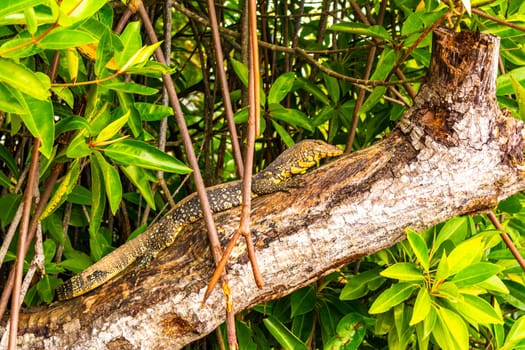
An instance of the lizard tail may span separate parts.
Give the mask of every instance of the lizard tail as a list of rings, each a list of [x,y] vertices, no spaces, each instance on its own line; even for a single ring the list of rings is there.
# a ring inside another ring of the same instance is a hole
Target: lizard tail
[[[111,253],[104,257],[95,264],[68,280],[56,289],[58,300],[67,300],[83,294],[98,287],[115,276],[120,272],[133,263],[139,257],[146,253],[148,245],[143,239],[148,238],[144,235],[140,235],[132,240],[116,249]]]

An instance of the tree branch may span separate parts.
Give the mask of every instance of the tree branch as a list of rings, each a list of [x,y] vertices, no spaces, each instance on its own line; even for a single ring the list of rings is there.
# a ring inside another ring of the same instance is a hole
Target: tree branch
[[[253,202],[252,229],[265,287],[259,290],[255,285],[243,244],[234,249],[227,269],[236,312],[285,295],[354,260],[394,245],[405,237],[405,227],[421,230],[454,216],[471,213],[493,207],[501,200],[525,188],[523,165],[523,123],[499,111],[495,96],[495,85],[499,40],[493,36],[437,29],[435,34],[431,67],[427,81],[421,88],[413,107],[406,111],[395,131],[370,148],[342,157],[304,176],[305,187],[258,198]],[[25,310],[20,315],[19,344],[41,348],[103,348],[115,345],[146,349],[161,348],[179,348],[209,333],[224,321],[223,295],[217,288],[203,309],[199,306],[214,265],[204,237],[205,226],[201,221],[185,228],[174,245],[163,252],[145,269],[124,275],[79,298],[42,308]],[[222,243],[237,229],[240,208],[215,215]],[[170,221],[163,219],[149,230],[170,229]]]

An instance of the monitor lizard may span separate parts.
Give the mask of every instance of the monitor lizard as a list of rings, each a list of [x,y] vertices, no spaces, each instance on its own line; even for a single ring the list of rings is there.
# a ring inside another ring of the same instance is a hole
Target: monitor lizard
[[[84,294],[94,289],[113,278],[137,260],[139,260],[139,268],[155,257],[159,252],[172,244],[183,227],[202,218],[201,206],[198,197],[193,193],[181,201],[160,220],[155,226],[122,245],[80,273],[68,280],[57,288],[57,295],[59,300],[67,300]],[[257,196],[280,191],[286,191],[291,187],[296,187],[300,184],[300,180],[292,175],[305,173],[307,169],[316,165],[318,161],[324,158],[338,156],[343,153],[341,149],[319,140],[303,140],[285,151],[281,154],[263,170],[255,174],[252,179],[252,198]],[[212,212],[214,213],[226,210],[241,204],[242,192],[242,181],[238,180],[207,188],[207,194]]]

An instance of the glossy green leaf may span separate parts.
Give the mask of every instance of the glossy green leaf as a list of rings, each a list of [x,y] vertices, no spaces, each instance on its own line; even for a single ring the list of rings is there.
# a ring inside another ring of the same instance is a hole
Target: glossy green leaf
[[[1,144],[0,145],[0,160],[6,164],[11,172],[12,172],[14,177],[18,178],[19,173],[17,164],[16,164],[15,160],[10,152]]]
[[[52,155],[55,138],[55,129],[53,107],[51,101],[44,101],[35,99],[27,95],[24,97],[29,108],[30,113],[26,114],[21,114],[20,116],[26,126],[34,137],[40,138],[41,144],[39,150],[48,160]]]
[[[326,350],[337,350],[341,349],[350,350],[356,350],[360,348],[364,339],[366,332],[366,326],[370,326],[374,324],[374,319],[367,318],[358,313],[351,313],[344,316],[339,322],[337,326],[336,335],[327,342],[324,348]]]
[[[486,290],[501,294],[509,294],[509,290],[503,282],[499,277],[494,275],[494,276],[489,277],[488,279],[481,282],[477,283],[477,286]]]
[[[292,90],[295,77],[295,72],[289,72],[281,75],[276,79],[272,85],[268,94],[268,104],[277,104],[281,102],[288,94]]]
[[[78,134],[70,143],[66,149],[66,153],[67,157],[72,158],[81,158],[87,156],[91,154],[92,150],[87,143],[87,139],[82,134]]]
[[[265,326],[270,333],[285,350],[308,350],[307,346],[294,334],[288,329],[277,319],[272,317],[269,317],[262,320]]]
[[[317,99],[325,105],[330,105],[330,100],[322,90],[316,85],[312,82],[308,80],[301,77],[296,77],[295,81],[298,87],[301,88],[310,93]]]
[[[477,263],[474,263],[465,267],[456,274],[452,280],[458,287],[461,287],[475,284],[484,281],[500,272],[501,268],[497,265],[491,263],[485,262],[481,262]]]
[[[122,198],[122,186],[118,172],[112,165],[111,166],[99,152],[95,152],[93,153],[96,158],[102,174],[103,176],[106,193],[107,198],[110,205],[111,212],[114,216],[118,209]]]
[[[330,100],[334,103],[338,103],[340,99],[341,92],[339,82],[339,80],[333,77],[332,77],[325,73],[322,73],[322,75]]]
[[[409,323],[410,326],[414,325],[424,320],[428,315],[431,309],[432,300],[426,288],[420,288],[414,306],[411,319]]]
[[[457,312],[461,315],[471,323],[476,326],[479,324],[487,325],[490,324],[503,324],[503,319],[501,314],[497,312],[488,302],[481,298],[477,296],[468,294],[463,294],[463,301],[459,304],[452,304]],[[472,320],[473,322],[469,321]]]
[[[359,114],[364,114],[368,112],[379,103],[380,100],[382,99],[386,92],[386,87],[382,86],[379,86],[374,88],[371,94],[367,97],[359,110]]]
[[[523,81],[525,84],[525,67],[519,67],[510,71],[497,77],[497,95],[500,96],[504,95],[513,94],[514,90],[512,83],[512,79],[513,79],[521,84]]]
[[[424,276],[423,276],[422,272],[415,264],[407,262],[401,262],[393,265],[387,268],[381,272],[381,276],[393,279],[397,279],[401,281],[420,281],[424,280]]]
[[[353,300],[361,298],[369,292],[369,290],[375,290],[369,288],[371,284],[377,285],[377,288],[387,280],[379,274],[381,270],[376,268],[365,271],[355,276],[350,277],[348,283],[345,285],[340,294],[340,300]],[[374,282],[379,282],[378,285]]]
[[[3,82],[33,98],[39,100],[47,100],[50,95],[49,88],[50,90],[50,83],[45,83],[38,77],[36,73],[30,70],[22,64],[16,63],[13,60],[0,57],[0,82]]]
[[[22,94],[17,90],[4,83],[0,82],[0,110],[9,113],[24,114],[29,113],[29,109]]]
[[[519,81],[511,75],[510,78],[513,89],[515,94],[517,98],[518,106],[518,111],[520,116],[522,120],[525,119],[525,88],[521,85]]]
[[[453,350],[468,350],[469,343],[468,340],[468,330],[467,325],[463,319],[456,313],[441,306],[437,311],[437,315],[436,322],[432,331],[435,340],[442,349]]]
[[[8,193],[0,196],[0,208],[3,208],[0,211],[0,223],[3,229],[12,221],[20,203],[22,198],[22,194],[14,194]]]
[[[313,128],[312,122],[305,114],[298,110],[285,108],[278,104],[276,105],[270,105],[270,114],[271,118],[285,122],[293,126],[300,127],[313,132],[314,126]]]
[[[119,103],[123,113],[125,114],[129,113],[128,124],[131,130],[134,137],[139,139],[139,136],[143,134],[144,130],[143,131],[141,117],[139,113],[135,107],[135,104],[133,95],[119,91],[117,91],[117,95]]]
[[[120,36],[120,39],[123,45],[122,50],[115,51],[115,59],[118,67],[123,67],[134,54],[142,48],[142,42],[140,29],[142,24],[138,21],[134,21],[128,23]]]
[[[385,28],[381,26],[371,26],[358,23],[354,22],[340,22],[331,26],[329,29],[333,31],[343,32],[353,34],[367,36],[375,38],[382,39],[388,41],[392,41],[391,36]]]
[[[93,43],[97,41],[97,39],[88,33],[79,30],[69,29],[66,29],[58,31],[53,31],[47,35],[39,42],[39,46],[44,49],[61,50],[88,44]]]
[[[71,116],[66,118],[65,118],[56,123],[55,128],[56,135],[59,135],[68,131],[75,130],[86,130],[87,134],[91,132],[91,127],[89,123],[83,118],[75,116]]]
[[[105,187],[103,183],[103,175],[100,167],[98,163],[98,159],[94,156],[90,155],[92,202],[90,214],[90,224],[89,228],[90,238],[91,253],[95,260],[99,260],[104,254],[104,243],[100,243],[99,236],[100,236],[99,231],[103,218],[103,214],[105,209]]]
[[[144,66],[156,50],[161,44],[163,42],[158,42],[151,45],[145,46],[140,49],[121,67],[120,66],[119,72],[125,72],[127,69],[132,68],[140,67]]]
[[[71,164],[66,174],[53,194],[51,198],[48,202],[40,217],[40,220],[43,220],[51,214],[66,200],[68,195],[73,189],[77,181],[80,174],[79,163],[76,159]]]
[[[154,88],[132,82],[111,82],[102,84],[103,87],[113,90],[121,92],[148,96],[156,94],[159,90]]]
[[[418,262],[419,262],[425,271],[428,271],[430,267],[429,256],[429,251],[426,243],[422,236],[413,230],[407,229],[407,239],[410,245],[410,246],[416,257]]]
[[[134,105],[139,114],[142,121],[157,121],[170,116],[174,114],[173,110],[170,106],[166,106],[158,104],[149,103],[135,102]]]
[[[114,121],[107,125],[97,136],[94,143],[98,143],[106,141],[112,138],[116,135],[127,122],[130,115],[130,114],[129,110],[126,114]]]
[[[385,312],[389,310],[393,307],[404,301],[409,298],[412,294],[418,287],[417,285],[410,283],[396,283],[386,290],[374,301],[369,310],[369,314],[377,314]]]
[[[447,221],[440,230],[434,243],[434,249],[437,250],[441,245],[441,244],[447,240],[451,240],[453,243],[457,244],[461,242],[465,239],[467,233],[468,225],[467,218],[464,216],[460,217],[456,217],[448,220]]]
[[[34,36],[37,31],[38,27],[38,22],[37,17],[35,11],[33,7],[28,7],[24,9],[24,14],[26,26],[27,29],[30,34]]]
[[[0,172],[0,188],[3,187],[5,187],[11,189],[14,187],[14,183],[1,171]]]
[[[90,17],[97,12],[100,8],[106,4],[106,0],[62,0],[60,3],[60,9],[63,15],[60,17],[59,22],[62,26],[66,26],[71,25],[78,22],[86,19]]]
[[[281,138],[282,140],[288,148],[294,145],[295,143],[293,139],[286,129],[280,125],[280,124],[273,120],[272,121],[272,125]]]
[[[242,63],[232,58],[230,59],[234,71],[239,79],[245,87],[248,87],[248,68]],[[261,89],[260,92],[260,101],[263,106],[266,104],[266,96],[263,89]]]
[[[292,293],[290,305],[291,305],[291,318],[295,317],[299,315],[302,315],[313,310],[315,306],[316,302],[316,294],[315,289],[311,286],[307,286]]]
[[[480,260],[483,253],[484,247],[483,241],[482,237],[478,236],[474,236],[474,237],[462,242],[455,248],[450,253],[448,257],[449,271],[449,275],[453,275],[470,265]]]
[[[38,5],[47,3],[47,0],[3,0],[0,9],[0,18],[10,14],[21,12],[25,9],[30,7],[34,7]]]
[[[525,316],[522,316],[514,322],[510,330],[507,335],[504,345],[502,349],[508,350],[513,349],[513,347],[525,341]]]
[[[193,170],[175,158],[144,142],[136,140],[125,140],[112,144],[104,149],[105,154],[120,164],[133,165],[149,169],[182,174],[190,173]]]

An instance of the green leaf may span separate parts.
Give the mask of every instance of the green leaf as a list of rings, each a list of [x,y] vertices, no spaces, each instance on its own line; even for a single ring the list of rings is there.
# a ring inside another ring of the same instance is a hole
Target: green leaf
[[[30,7],[34,7],[38,5],[47,3],[47,0],[3,0],[0,9],[0,17],[3,17],[12,14],[21,12],[25,9]]]
[[[393,279],[397,279],[401,281],[420,281],[424,280],[424,276],[423,276],[422,272],[415,264],[407,262],[400,262],[402,263],[397,263],[387,268],[381,272],[382,276]]]
[[[68,26],[78,22],[86,19],[90,17],[97,12],[100,8],[106,4],[107,0],[62,0],[60,3],[60,10],[63,15],[61,15],[59,20],[59,24],[63,26]]]
[[[282,140],[288,148],[294,145],[295,143],[293,139],[286,129],[280,125],[280,124],[273,120],[272,121],[272,125],[277,132],[281,138]]]
[[[387,87],[381,86],[379,86],[374,88],[372,92],[366,99],[359,110],[358,114],[365,114],[378,104],[378,103],[383,97],[386,92]]]
[[[190,173],[193,170],[175,158],[144,142],[136,140],[124,140],[113,144],[104,149],[106,155],[119,163],[129,165],[134,165],[148,169],[184,174]]]
[[[510,78],[513,89],[517,98],[518,106],[518,111],[520,116],[522,120],[525,119],[525,89],[520,83],[514,76],[510,75]]]
[[[458,287],[461,287],[475,284],[484,281],[500,272],[501,268],[497,265],[491,263],[485,262],[479,262],[467,266],[456,274],[452,280]]]
[[[410,283],[396,283],[386,290],[374,301],[369,310],[369,314],[377,314],[385,312],[389,310],[393,307],[404,301],[409,298],[412,294],[420,286]]]
[[[364,339],[366,332],[366,327],[373,325],[374,321],[373,319],[364,317],[364,316],[358,313],[351,313],[344,316],[339,322],[337,326],[336,335],[329,340],[324,347],[325,350],[337,350],[341,349],[350,350],[355,350],[359,349]]]
[[[8,166],[9,170],[13,173],[14,177],[18,178],[19,174],[18,167],[15,160],[10,152],[1,144],[0,145],[0,160],[2,161]]]
[[[98,244],[98,237],[101,236],[99,233],[100,226],[102,222],[105,205],[105,190],[103,182],[102,184],[103,175],[100,167],[98,163],[98,159],[94,156],[90,154],[91,176],[92,204],[91,206],[89,231],[90,237],[91,253],[95,260],[99,260],[103,256],[104,252],[103,244]]]
[[[142,48],[142,42],[140,29],[142,24],[138,21],[134,21],[128,23],[120,36],[120,41],[121,39],[123,45],[123,49],[115,52],[115,59],[118,67],[123,67],[129,60],[134,54]]]
[[[432,300],[426,288],[420,288],[415,302],[411,319],[408,325],[412,326],[424,320],[428,315],[431,309]]]
[[[441,348],[450,350],[454,349],[461,350],[468,350],[468,330],[467,325],[463,319],[456,313],[441,306],[437,311],[437,319],[432,332],[436,341]]]
[[[452,250],[448,256],[449,276],[453,275],[470,265],[480,260],[484,249],[483,238],[479,236],[475,236],[461,243]]]
[[[463,301],[459,304],[451,304],[457,312],[461,315],[468,321],[475,326],[479,324],[487,325],[492,324],[503,324],[503,320],[502,315],[495,310],[487,301],[477,296],[468,294],[463,294]]]
[[[270,108],[270,113],[271,118],[283,121],[293,126],[300,127],[313,132],[314,128],[311,121],[305,114],[298,110],[285,108],[278,104],[276,105],[274,104],[269,106]]]
[[[94,143],[98,143],[106,141],[110,139],[121,130],[121,129],[127,122],[130,115],[130,111],[129,111],[123,116],[112,122],[103,129],[101,131],[97,136]]]
[[[45,157],[49,159],[53,152],[53,146],[55,139],[55,129],[53,107],[51,101],[43,101],[33,98],[27,95],[25,97],[30,113],[26,114],[21,114],[20,116],[26,126],[34,137],[40,138],[41,144],[39,150]]]
[[[134,105],[140,116],[142,121],[157,121],[170,116],[174,114],[173,110],[170,106],[166,106],[158,104],[149,103],[135,102]]]
[[[428,271],[430,267],[429,257],[429,253],[427,245],[425,241],[421,235],[412,230],[407,229],[407,238],[412,250],[416,256],[417,260],[421,265],[425,271]]]
[[[94,155],[96,158],[104,179],[104,182],[107,196],[112,214],[114,215],[118,209],[122,198],[122,186],[118,172],[112,165],[111,166],[99,152],[94,152]]]
[[[512,80],[513,79],[521,84],[521,82],[525,82],[525,67],[519,67],[497,77],[497,95],[500,96],[504,95],[513,94],[514,90]]]
[[[301,88],[310,93],[317,99],[322,103],[327,106],[331,105],[330,104],[330,100],[326,95],[319,87],[309,80],[305,79],[301,77],[296,77],[295,81],[298,87]]]
[[[370,80],[382,80],[386,79],[389,73],[390,73],[397,61],[397,55],[395,50],[389,48],[385,48],[380,57],[376,66],[375,70],[371,76]]]
[[[66,200],[68,195],[73,189],[77,181],[80,174],[79,164],[78,159],[72,162],[68,171],[62,180],[51,198],[48,202],[40,217],[40,220],[43,220],[51,214]]]
[[[91,132],[91,127],[89,123],[83,118],[76,116],[71,116],[66,118],[65,118],[56,123],[55,128],[56,135],[59,135],[68,131],[75,130],[86,130],[87,134]]]
[[[25,114],[30,112],[26,102],[22,94],[17,90],[4,83],[0,82],[0,110],[8,113]]]
[[[270,89],[268,96],[268,104],[277,104],[281,102],[288,94],[292,90],[295,77],[295,72],[289,72],[281,75],[275,80]]]
[[[467,217],[463,216],[461,217],[456,217],[449,219],[441,229],[434,243],[434,249],[437,250],[441,245],[441,244],[447,240],[451,240],[453,243],[457,244],[461,242],[465,239],[467,233],[468,225]]]
[[[525,316],[521,316],[520,318],[515,321],[507,335],[506,340],[502,349],[509,350],[513,348],[513,346],[517,345],[525,340]]]
[[[131,68],[143,67],[153,54],[157,48],[161,45],[162,42],[157,42],[157,43],[143,47],[139,50],[121,67],[120,66],[119,72],[124,72]]]
[[[355,276],[350,277],[348,283],[345,285],[340,294],[340,300],[353,300],[361,298],[369,292],[369,290],[374,290],[378,288],[383,284],[386,279],[380,275],[381,269],[375,268],[363,272]],[[372,286],[376,287],[374,289],[370,288]]]
[[[247,89],[248,86],[248,68],[242,63],[232,58],[230,59],[234,71],[241,82]],[[266,104],[266,96],[263,89],[261,89],[260,92],[260,101],[263,106]]]
[[[44,49],[59,50],[63,50],[69,48],[80,46],[95,42],[98,40],[88,33],[83,31],[71,29],[65,29],[58,31],[53,31],[44,37],[38,44],[38,46]]]
[[[263,318],[263,323],[270,333],[285,350],[307,350],[308,348],[299,338],[283,325],[280,321],[273,317],[269,317],[264,319]]]
[[[128,179],[130,180],[139,191],[142,196],[143,196],[147,203],[152,209],[156,209],[154,198],[148,178],[145,173],[145,170],[136,166],[132,165],[121,165],[120,168]]]
[[[314,309],[317,299],[315,290],[312,286],[308,286],[298,290],[291,294],[291,303],[290,301],[291,309],[291,317],[293,318],[299,315],[302,315],[311,311]]]
[[[156,94],[159,90],[154,88],[132,82],[111,82],[109,83],[105,83],[101,85],[106,88],[120,92],[135,94],[144,95],[148,96]]]
[[[332,102],[337,103],[339,102],[340,98],[340,93],[341,93],[340,89],[339,80],[333,77],[332,77],[325,73],[322,73],[322,76],[329,96]]]
[[[92,150],[89,146],[86,141],[87,141],[86,137],[80,132],[69,144],[66,150],[66,156],[70,158],[81,158],[87,156],[91,154]]]
[[[0,211],[0,222],[3,229],[11,222],[15,215],[22,198],[22,194],[12,194],[8,193],[0,196],[0,208],[3,208]]]
[[[388,41],[392,41],[391,35],[388,32],[383,26],[371,26],[363,24],[352,22],[340,22],[330,26],[329,30],[348,33],[353,34],[367,36],[382,39]]]
[[[50,82],[43,82],[37,75],[37,74],[21,64],[16,63],[12,60],[0,57],[0,82],[4,82],[10,86],[38,100],[48,100],[50,93],[49,91],[50,87]]]

